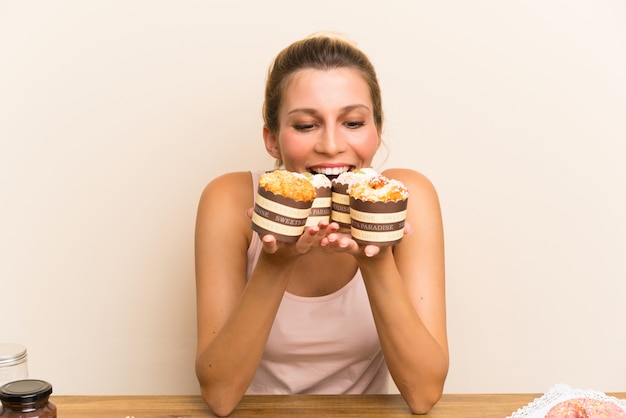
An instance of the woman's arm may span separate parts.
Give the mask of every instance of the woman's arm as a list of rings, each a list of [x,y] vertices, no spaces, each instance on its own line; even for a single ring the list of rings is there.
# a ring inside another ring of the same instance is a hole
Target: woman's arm
[[[230,414],[243,396],[254,376],[262,355],[271,328],[298,256],[305,253],[327,234],[337,230],[333,227],[310,227],[295,245],[278,243],[272,235],[266,235],[262,240],[263,249],[249,279],[246,282],[247,252],[252,234],[250,219],[245,212],[253,206],[252,181],[249,173],[231,173],[215,179],[205,189],[200,200],[197,217],[195,243],[198,337],[196,360],[196,372],[204,400],[214,413],[221,416]]]
[[[410,196],[407,211],[407,222],[413,231],[392,249],[388,247],[366,247],[365,252],[352,241],[343,247],[356,256],[363,276],[382,348],[391,374],[401,394],[414,413],[426,413],[441,397],[449,363],[446,324],[444,255],[443,229],[438,198],[432,184],[424,177],[413,170],[386,170],[385,175],[402,181],[409,189]],[[347,239],[331,236],[328,243],[332,247],[340,247],[340,242]]]
[[[265,266],[264,256],[260,258],[259,265],[250,281],[246,283],[247,251],[251,235],[250,220],[244,212],[253,205],[252,186],[250,173],[232,173],[215,179],[205,189],[200,200],[197,217],[195,244],[198,339],[197,345],[196,370],[203,398],[216,415],[228,415],[238,403],[253,378],[287,282],[285,274],[278,274],[278,269]]]

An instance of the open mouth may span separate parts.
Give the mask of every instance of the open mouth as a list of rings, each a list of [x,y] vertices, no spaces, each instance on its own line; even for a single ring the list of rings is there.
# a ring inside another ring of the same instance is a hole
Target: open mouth
[[[329,167],[313,167],[309,170],[313,174],[322,174],[332,180],[341,174],[345,172],[353,170],[354,168],[353,166],[349,166],[345,166]]]

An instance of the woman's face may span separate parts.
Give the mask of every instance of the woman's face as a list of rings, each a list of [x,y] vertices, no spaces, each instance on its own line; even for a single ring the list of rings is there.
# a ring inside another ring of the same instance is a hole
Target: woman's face
[[[275,135],[264,129],[265,144],[270,155],[283,161],[286,170],[299,172],[309,172],[336,175],[344,171],[371,166],[373,158],[380,144],[380,136],[373,117],[373,106],[368,85],[357,70],[348,67],[329,70],[304,69],[294,73],[286,84],[279,113],[279,133]]]

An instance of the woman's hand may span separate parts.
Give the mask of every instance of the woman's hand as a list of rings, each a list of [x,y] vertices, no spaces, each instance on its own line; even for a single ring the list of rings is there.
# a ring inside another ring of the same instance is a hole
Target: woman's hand
[[[364,255],[367,257],[373,257],[379,254],[382,249],[376,245],[369,245],[363,246],[358,244],[351,236],[348,230],[340,228],[339,224],[335,222],[321,221],[316,225],[307,228],[295,244],[278,241],[275,236],[271,234],[267,234],[261,237],[262,246],[264,251],[269,254],[283,255],[289,258],[306,253],[315,247],[324,247],[336,251],[349,253],[357,256]],[[405,222],[404,234],[407,235],[413,232],[411,226]],[[245,211],[248,217],[252,219],[253,207]]]
[[[292,258],[307,253],[313,248],[323,246],[322,242],[326,240],[329,235],[337,233],[340,227],[337,223],[330,223],[327,221],[321,221],[316,225],[307,227],[299,238],[297,242],[293,243],[284,242],[277,240],[275,236],[271,234],[267,234],[261,237],[263,251],[270,254],[287,258]],[[247,217],[252,218],[253,209],[251,208],[246,211]]]
[[[271,234],[264,235],[261,239],[263,246],[263,250],[270,254],[274,254],[283,251],[296,255],[305,254],[313,248],[323,246],[322,242],[328,239],[328,236],[335,234],[339,230],[339,225],[335,223],[329,223],[326,221],[321,221],[316,225],[306,228],[296,243],[287,243],[279,241]]]
[[[358,244],[351,236],[348,231],[344,233],[340,232],[336,232],[328,235],[327,237],[322,239],[320,243],[321,246],[348,253],[358,256],[363,255],[369,258],[376,256],[381,252],[381,247],[372,244],[363,246]],[[412,233],[412,227],[407,223],[405,223],[404,234],[407,235]]]

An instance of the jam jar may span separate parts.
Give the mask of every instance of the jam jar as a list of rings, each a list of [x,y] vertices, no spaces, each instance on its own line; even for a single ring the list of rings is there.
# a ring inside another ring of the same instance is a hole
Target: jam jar
[[[51,384],[43,380],[29,379],[8,382],[0,388],[0,399],[2,406],[0,409],[0,417],[5,418],[57,418],[56,407],[53,403],[49,401],[49,397],[52,392],[52,388]]]

